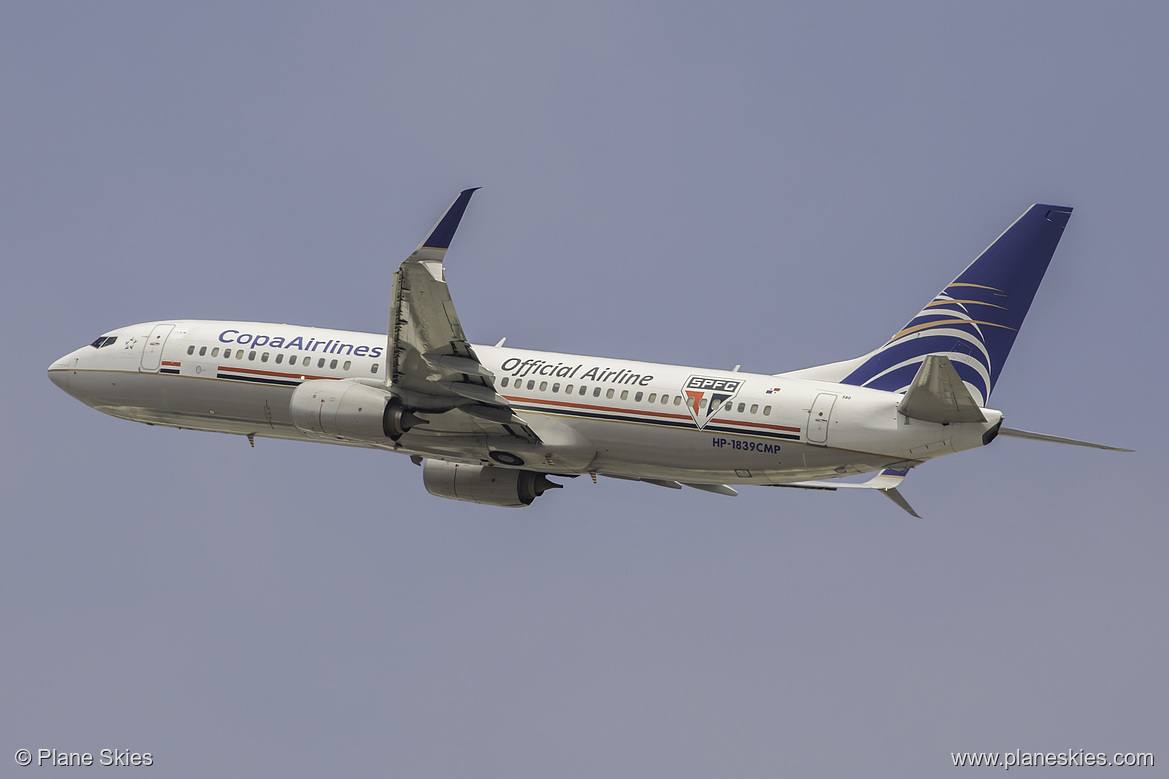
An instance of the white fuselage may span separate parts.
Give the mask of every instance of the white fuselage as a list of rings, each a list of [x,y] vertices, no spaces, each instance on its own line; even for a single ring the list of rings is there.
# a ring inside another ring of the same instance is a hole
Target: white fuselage
[[[901,394],[815,380],[475,345],[480,362],[494,374],[495,389],[541,439],[516,452],[530,468],[549,473],[586,473],[715,484],[778,484],[915,465],[930,458],[981,446],[984,435],[1002,420],[998,412],[985,410],[986,422],[943,425],[909,418],[897,412]],[[392,441],[325,438],[295,426],[289,408],[291,394],[303,381],[350,380],[385,388],[387,336],[271,323],[176,320],[133,325],[112,331],[99,340],[56,361],[48,371],[54,383],[83,402],[107,414],[144,423],[216,432],[357,445],[446,460],[485,464],[493,442],[471,431],[465,436],[430,436],[423,425]]]

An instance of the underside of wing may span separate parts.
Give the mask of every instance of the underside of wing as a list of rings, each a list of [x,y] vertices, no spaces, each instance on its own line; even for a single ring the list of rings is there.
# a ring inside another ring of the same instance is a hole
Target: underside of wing
[[[474,189],[463,190],[428,235],[394,274],[388,341],[387,385],[409,411],[424,422],[410,428],[411,439],[472,436],[511,436],[529,444],[538,442],[538,437],[496,391],[493,373],[482,365],[464,334],[445,279],[443,260]]]

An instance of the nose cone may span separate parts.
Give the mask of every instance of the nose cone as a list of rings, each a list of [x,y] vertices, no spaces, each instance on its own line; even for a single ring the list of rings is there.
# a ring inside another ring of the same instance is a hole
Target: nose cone
[[[70,354],[58,359],[51,364],[48,369],[48,377],[59,388],[68,393],[69,391],[69,380],[78,359],[72,354]]]

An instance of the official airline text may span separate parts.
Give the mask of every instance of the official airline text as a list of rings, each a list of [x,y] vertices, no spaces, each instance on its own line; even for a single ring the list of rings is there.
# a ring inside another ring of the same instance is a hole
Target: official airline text
[[[530,375],[548,376],[558,378],[569,378],[583,381],[587,380],[625,385],[648,386],[654,379],[653,375],[636,373],[627,369],[616,370],[602,366],[591,366],[581,374],[584,363],[570,364],[560,362],[554,363],[541,359],[530,359],[508,358],[501,366],[501,370],[516,378],[523,378]]]

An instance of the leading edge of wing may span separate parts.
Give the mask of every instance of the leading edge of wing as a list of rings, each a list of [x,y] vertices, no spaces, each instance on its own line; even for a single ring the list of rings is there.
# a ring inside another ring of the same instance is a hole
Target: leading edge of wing
[[[465,335],[446,282],[443,260],[476,187],[462,190],[411,255],[399,267],[394,275],[388,336],[386,385],[414,412],[434,414],[417,434],[423,436],[476,432],[517,436],[529,442],[539,439],[495,389],[494,374],[482,364]]]

